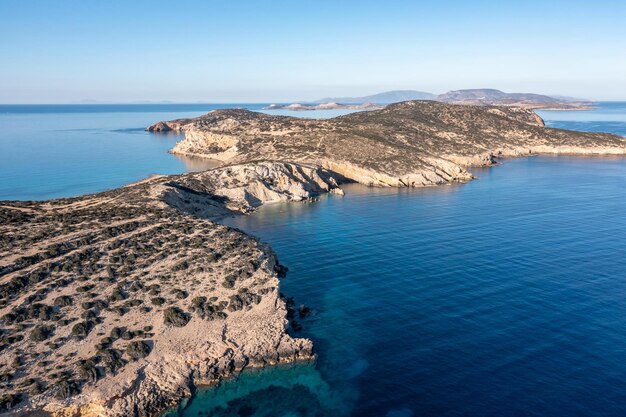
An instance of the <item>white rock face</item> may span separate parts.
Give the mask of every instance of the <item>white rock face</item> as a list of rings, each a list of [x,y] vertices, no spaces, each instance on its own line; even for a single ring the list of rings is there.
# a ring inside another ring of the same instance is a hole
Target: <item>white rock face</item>
[[[185,212],[205,217],[214,218],[234,212],[249,213],[262,204],[283,201],[304,201],[315,197],[323,193],[334,191],[340,194],[339,184],[343,179],[338,175],[320,167],[282,162],[259,162],[228,166],[193,174],[186,175],[177,181],[163,182],[158,189],[164,202]]]

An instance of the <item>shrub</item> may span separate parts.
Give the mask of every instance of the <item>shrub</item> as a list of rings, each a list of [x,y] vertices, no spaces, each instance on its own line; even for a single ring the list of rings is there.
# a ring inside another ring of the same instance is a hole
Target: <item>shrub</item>
[[[76,291],[80,293],[84,293],[89,291],[95,287],[94,285],[90,284],[88,285],[82,286],[77,288]]]
[[[58,399],[66,399],[78,393],[79,392],[78,385],[76,382],[70,379],[64,379],[54,384],[52,388],[53,392],[53,396]]]
[[[164,310],[164,323],[167,325],[171,325],[177,327],[184,327],[188,323],[190,319],[189,315],[177,307],[169,307]]]
[[[123,332],[121,336],[122,339],[126,340],[130,340],[134,338],[134,332],[128,331],[128,330],[124,332]]]
[[[126,353],[131,359],[136,360],[143,358],[149,355],[151,351],[151,346],[145,341],[135,341],[128,344],[126,348]]]
[[[128,310],[127,308],[120,306],[118,306],[113,308],[112,307],[111,311],[119,315],[119,316],[123,316]]]
[[[76,338],[82,339],[86,337],[90,332],[93,328],[94,326],[93,322],[89,321],[83,321],[85,322],[81,322],[74,325],[71,332],[73,336],[78,337]]]
[[[188,269],[189,267],[189,263],[185,260],[182,261],[172,267],[172,271],[175,272]]]
[[[49,338],[54,334],[54,327],[45,325],[39,325],[32,330],[30,334],[30,339],[36,342],[40,342]]]
[[[31,387],[29,391],[29,394],[34,396],[40,394],[45,391],[45,386],[43,383],[39,382],[35,382]]]
[[[111,329],[110,336],[113,339],[117,339],[121,337],[125,330],[122,328],[118,327],[114,327]]]
[[[77,363],[77,367],[79,376],[89,382],[94,382],[98,380],[100,376],[100,373],[94,361],[90,359],[81,360]]]
[[[160,306],[164,304],[166,300],[164,298],[160,297],[155,297],[151,299],[152,304],[157,305],[155,306]]]
[[[186,291],[178,289],[176,289],[172,291],[172,292],[178,300],[179,299],[184,299],[188,297],[188,293]]]
[[[123,300],[127,298],[127,296],[121,289],[117,288],[115,289],[114,289],[110,296],[109,295],[108,300],[112,302],[119,301]]]
[[[63,295],[65,296],[60,296],[55,299],[54,301],[54,305],[60,307],[64,307],[69,306],[73,304],[73,300],[71,296]]]
[[[0,397],[0,411],[6,411],[10,410],[22,400],[22,395],[20,394],[5,394]]]
[[[103,367],[109,372],[114,374],[126,364],[126,361],[121,358],[121,354],[118,350],[114,349],[107,349],[98,352],[100,361]]]

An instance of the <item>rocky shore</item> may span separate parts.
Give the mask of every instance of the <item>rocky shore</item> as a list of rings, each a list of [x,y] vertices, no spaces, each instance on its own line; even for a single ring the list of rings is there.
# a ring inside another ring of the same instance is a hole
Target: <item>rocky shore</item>
[[[221,216],[250,212],[263,203],[279,201],[305,201],[325,192],[341,193],[340,184],[352,181],[374,186],[421,187],[470,180],[469,166],[494,164],[498,157],[553,153],[593,155],[626,155],[626,139],[616,135],[548,129],[533,111],[511,107],[475,107],[423,101],[393,104],[385,108],[324,120],[272,116],[243,110],[216,110],[198,118],[159,122],[147,129],[154,132],[175,130],[186,134],[171,152],[222,160],[223,166],[208,171],[174,176],[160,176],[104,193],[42,202],[0,202],[0,410],[16,415],[46,412],[58,416],[154,416],[186,397],[200,384],[211,384],[242,369],[313,358],[311,341],[289,335],[288,308],[279,290],[279,279],[286,271],[269,247],[253,238],[216,222]]]
[[[279,291],[279,279],[286,271],[268,246],[236,230],[219,225],[210,219],[234,213],[245,213],[268,201],[305,201],[322,192],[337,190],[339,179],[324,169],[277,162],[267,162],[232,166],[200,173],[158,177],[105,193],[43,202],[0,202],[1,245],[0,256],[0,410],[19,416],[44,411],[55,416],[154,416],[188,396],[196,386],[213,383],[244,368],[313,358],[311,341],[288,335],[288,308]]]
[[[486,166],[495,163],[496,158],[541,154],[626,155],[626,138],[611,134],[576,132],[545,127],[542,119],[533,110],[507,106],[481,106],[459,105],[430,101],[408,101],[387,106],[383,109],[356,113],[330,119],[305,119],[282,116],[273,116],[241,109],[217,110],[197,118],[158,123],[147,129],[151,131],[174,130],[184,132],[185,138],[172,149],[172,153],[217,159],[225,164],[247,163],[262,160],[278,160],[302,163],[325,168],[348,179],[368,185],[381,186],[412,187],[436,185],[472,179],[466,167],[479,165]]]

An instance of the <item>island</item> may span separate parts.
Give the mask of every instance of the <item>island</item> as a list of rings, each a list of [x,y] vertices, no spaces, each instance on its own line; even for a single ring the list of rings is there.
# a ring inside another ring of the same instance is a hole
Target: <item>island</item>
[[[271,105],[265,108],[269,110],[278,109],[292,110],[296,111],[300,110],[341,109],[373,109],[397,102],[416,100],[440,101],[445,103],[481,106],[508,106],[547,110],[587,110],[594,107],[594,102],[589,100],[558,96],[552,96],[530,93],[507,93],[497,89],[489,88],[473,89],[454,90],[438,95],[420,91],[408,90],[401,90],[389,91],[362,97],[328,97],[305,104],[296,103],[280,105]]]
[[[36,202],[0,201],[0,362],[0,411],[15,415],[88,416],[157,416],[202,385],[211,385],[246,368],[315,359],[312,341],[297,336],[294,301],[280,291],[280,279],[288,272],[268,245],[218,222],[224,216],[249,213],[264,203],[283,201],[309,201],[323,193],[342,194],[341,184],[356,182],[372,186],[417,187],[449,184],[472,180],[468,167],[494,165],[500,158],[539,154],[626,155],[626,138],[610,134],[577,132],[544,127],[542,119],[529,109],[507,106],[465,106],[432,101],[410,101],[330,119],[304,119],[270,115],[239,109],[216,110],[196,118],[159,122],[146,129],[153,132],[176,131],[185,135],[170,152],[216,159],[223,165],[205,172],[153,177],[115,190],[79,197]]]
[[[326,102],[322,103],[316,104],[307,103],[277,104],[272,104],[263,108],[265,110],[288,110],[295,111],[328,110],[346,109],[355,110],[370,110],[382,108],[384,106],[370,102],[366,102],[359,104],[342,104],[335,102]]]

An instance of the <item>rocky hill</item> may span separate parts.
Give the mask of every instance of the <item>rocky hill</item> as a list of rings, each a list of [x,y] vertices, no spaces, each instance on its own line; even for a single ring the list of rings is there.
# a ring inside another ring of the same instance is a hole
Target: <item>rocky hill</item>
[[[495,89],[464,89],[450,91],[438,95],[419,91],[407,90],[390,91],[362,97],[348,97],[326,98],[313,102],[322,104],[339,103],[349,103],[356,104],[371,103],[381,105],[413,100],[426,100],[439,101],[454,104],[515,106],[533,109],[576,110],[588,109],[594,106],[592,101],[561,96],[551,96],[529,93],[508,93]],[[280,107],[289,109],[289,104]]]
[[[626,139],[610,134],[574,132],[544,127],[543,121],[531,110],[505,106],[475,106],[455,105],[430,101],[410,101],[389,105],[385,109],[355,113],[331,119],[304,119],[281,116],[274,116],[239,109],[217,110],[195,119],[164,122],[151,126],[148,130],[174,129],[185,132],[185,139],[175,145],[171,152],[222,160],[225,164],[250,162],[261,160],[279,160],[320,166],[351,180],[370,185],[391,186],[422,186],[469,180],[471,176],[465,167],[473,165],[490,165],[498,156],[514,156],[541,153],[594,154],[624,154],[626,150]]]
[[[17,415],[45,411],[57,416],[154,416],[191,393],[198,384],[210,384],[244,368],[312,358],[312,342],[288,334],[289,319],[294,317],[293,302],[280,296],[279,279],[286,271],[266,244],[215,222],[220,216],[249,212],[264,202],[308,200],[323,192],[341,193],[340,184],[349,181],[378,186],[418,187],[470,180],[469,165],[490,165],[499,156],[523,156],[538,153],[565,153],[591,155],[626,155],[626,139],[615,135],[548,129],[533,111],[512,107],[454,105],[429,101],[411,101],[331,119],[321,120],[274,116],[239,109],[217,110],[197,118],[160,122],[147,129],[153,131],[177,130],[186,135],[171,151],[221,160],[224,166],[200,173],[156,177],[116,190],[75,198],[36,202],[0,202],[0,410]],[[292,321],[291,326],[295,332],[300,326]]]
[[[337,188],[337,179],[321,168],[270,162],[222,168],[201,173],[156,178],[108,192],[76,198],[37,202],[0,202],[0,411],[21,415],[44,410],[56,416],[154,416],[191,394],[198,384],[209,384],[244,368],[312,358],[312,342],[287,335],[287,312],[294,309],[291,301],[280,298],[278,278],[286,273],[269,247],[240,232],[215,223],[211,219],[228,214],[246,212],[267,201],[300,201]]]
[[[467,89],[451,91],[437,96],[435,100],[456,104],[479,105],[501,105],[522,107],[536,109],[548,109],[569,110],[586,109],[591,107],[593,103],[583,100],[579,100],[561,97],[553,97],[544,95],[528,93],[506,93],[496,89]]]

